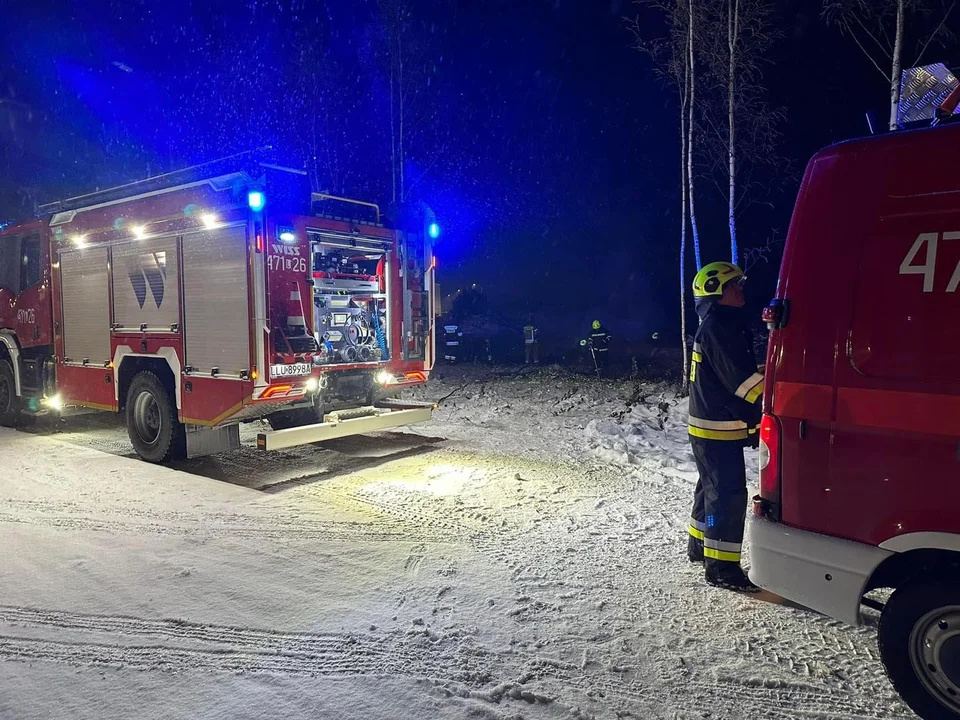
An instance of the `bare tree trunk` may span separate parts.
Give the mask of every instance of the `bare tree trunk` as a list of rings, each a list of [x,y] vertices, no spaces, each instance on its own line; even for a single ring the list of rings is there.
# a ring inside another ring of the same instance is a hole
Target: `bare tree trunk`
[[[889,130],[896,130],[898,125],[897,121],[901,84],[901,71],[904,25],[905,0],[897,0],[896,30],[890,79],[891,83],[891,104]]]
[[[682,194],[681,207],[681,221],[679,265],[681,324],[681,344],[683,356],[682,387],[684,393],[688,392],[690,369],[689,365],[690,361],[686,337],[687,333],[686,324],[686,306],[687,286],[685,270],[687,215],[687,185],[686,181],[687,165],[687,141],[686,110],[689,94],[689,67],[685,59],[684,76],[680,109],[681,143],[681,190]]]
[[[390,121],[391,143],[392,195],[393,204],[397,202],[397,156],[395,100],[395,86],[394,65],[391,61],[390,74]]]
[[[738,248],[735,215],[735,198],[736,192],[735,121],[736,65],[739,28],[739,0],[728,0],[728,46],[729,56],[728,79],[728,173],[729,179],[728,202],[728,218],[731,246],[731,260],[734,264],[738,263]]]
[[[695,210],[693,160],[695,136],[695,72],[694,49],[694,0],[688,0],[689,19],[687,40],[689,85],[689,118],[687,131],[688,139],[687,162],[687,177],[690,220],[696,266],[698,270],[702,267],[700,252],[700,245]]]
[[[403,78],[403,72],[402,33],[399,31],[402,26],[400,18],[398,19],[397,47],[398,53],[398,78],[399,92],[398,101],[399,105],[398,122],[398,150],[399,172],[399,193],[401,203],[406,201],[405,193],[404,170],[404,98],[405,90]]]

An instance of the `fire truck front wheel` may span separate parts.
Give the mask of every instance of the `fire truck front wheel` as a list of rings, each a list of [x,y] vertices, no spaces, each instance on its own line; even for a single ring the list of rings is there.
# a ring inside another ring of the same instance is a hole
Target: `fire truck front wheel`
[[[16,425],[19,419],[20,407],[20,399],[17,395],[13,369],[6,360],[0,360],[0,426],[12,427]]]
[[[154,372],[144,371],[135,375],[130,384],[126,401],[126,423],[130,440],[137,454],[144,460],[155,463],[160,463],[183,456],[185,447],[184,426],[179,422],[176,406],[170,392]]]
[[[909,584],[896,590],[883,609],[879,629],[879,647],[881,656],[891,682],[909,706],[924,720],[948,720],[960,718],[960,582],[937,583],[920,581]]]

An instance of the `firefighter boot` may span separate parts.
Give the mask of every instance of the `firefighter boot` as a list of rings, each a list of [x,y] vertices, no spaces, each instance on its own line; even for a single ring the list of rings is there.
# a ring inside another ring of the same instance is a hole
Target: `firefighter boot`
[[[687,552],[689,560],[694,563],[703,562],[704,560],[704,548],[703,541],[691,535],[690,534],[688,541],[688,548]]]
[[[738,563],[711,559],[706,559],[705,564],[705,578],[707,583],[713,586],[738,592],[756,593],[761,590],[751,582]]]

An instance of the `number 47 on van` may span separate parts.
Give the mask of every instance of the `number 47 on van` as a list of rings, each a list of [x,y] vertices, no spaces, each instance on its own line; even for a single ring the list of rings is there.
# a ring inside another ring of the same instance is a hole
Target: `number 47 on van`
[[[899,275],[923,275],[923,292],[928,293],[934,291],[938,246],[941,239],[945,241],[960,240],[960,232],[931,232],[920,234],[900,264]],[[960,262],[958,262],[946,287],[946,292],[951,293],[955,292],[960,282]],[[923,247],[926,247],[925,258],[923,264],[914,264],[917,257]]]

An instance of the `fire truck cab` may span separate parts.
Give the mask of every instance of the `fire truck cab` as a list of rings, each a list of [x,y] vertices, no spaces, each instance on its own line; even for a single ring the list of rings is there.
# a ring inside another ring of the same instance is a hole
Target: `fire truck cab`
[[[890,678],[907,703],[924,718],[960,718],[960,372],[960,174],[960,123],[894,133],[830,147],[816,155],[806,168],[789,231],[775,299],[763,314],[770,330],[761,439],[760,495],[755,501],[750,530],[751,580],[761,586],[854,626],[862,622],[862,605],[881,610],[878,646]],[[865,594],[881,588],[892,589],[886,602]]]
[[[396,401],[400,388],[426,382],[433,364],[434,261],[431,244],[437,222],[427,207],[407,208],[387,228],[376,205],[311,192],[306,173],[269,162],[262,153],[250,153],[41,207],[41,218],[0,230],[0,425],[13,426],[24,416],[85,410],[123,412],[132,445],[141,458],[154,462],[238,448],[240,422],[266,418],[275,431],[260,433],[257,445],[268,450],[430,419],[432,405]]]

